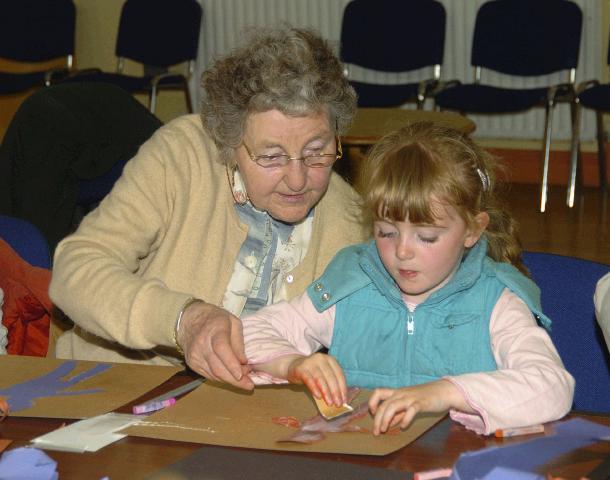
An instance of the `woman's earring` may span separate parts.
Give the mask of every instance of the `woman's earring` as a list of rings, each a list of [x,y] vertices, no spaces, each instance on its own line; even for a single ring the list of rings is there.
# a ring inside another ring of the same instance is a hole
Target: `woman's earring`
[[[235,202],[240,205],[244,205],[248,202],[249,198],[241,177],[237,168],[237,165],[233,165],[231,168],[227,163],[226,168],[227,176],[233,197]]]

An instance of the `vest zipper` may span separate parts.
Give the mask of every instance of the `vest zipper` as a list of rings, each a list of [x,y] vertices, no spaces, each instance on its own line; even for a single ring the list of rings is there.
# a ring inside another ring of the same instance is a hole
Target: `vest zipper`
[[[408,313],[407,322],[407,331],[408,335],[413,335],[414,333],[414,317],[413,313],[409,311]]]

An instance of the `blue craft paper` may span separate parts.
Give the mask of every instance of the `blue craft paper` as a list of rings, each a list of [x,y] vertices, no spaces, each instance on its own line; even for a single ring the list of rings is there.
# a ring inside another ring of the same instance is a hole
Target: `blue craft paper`
[[[0,459],[0,480],[58,480],[58,475],[56,469],[57,463],[39,449],[23,447],[4,452]]]
[[[65,380],[63,378],[72,372],[76,366],[76,361],[66,361],[48,374],[17,384],[5,389],[0,389],[0,396],[6,397],[11,411],[15,412],[33,407],[36,399],[43,397],[74,395],[80,395],[100,392],[103,389],[93,389],[77,391],[64,391],[69,387],[102,373],[113,366],[110,364],[97,364],[90,369]]]
[[[593,422],[580,418],[576,418],[559,424],[554,428],[557,435],[576,436],[590,438],[596,441],[610,436],[610,427]]]
[[[610,436],[610,428],[593,422],[578,418],[567,421],[557,425],[554,435],[544,437],[502,447],[492,447],[460,455],[453,469],[450,480],[495,479],[508,478],[510,477],[491,476],[491,472],[497,467],[508,468],[523,472],[533,472],[536,468],[561,455],[595,442],[602,438]]]
[[[514,469],[506,467],[495,467],[486,475],[481,480],[546,480],[543,476],[530,472],[518,471]]]

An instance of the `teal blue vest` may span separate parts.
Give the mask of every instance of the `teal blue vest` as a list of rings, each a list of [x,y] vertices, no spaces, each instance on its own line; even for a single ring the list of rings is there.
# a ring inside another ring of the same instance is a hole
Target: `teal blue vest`
[[[340,251],[331,262],[322,276],[308,287],[308,295],[319,312],[336,305],[335,325],[329,353],[335,357],[343,368],[348,385],[370,388],[383,387],[395,388],[432,381],[444,376],[495,370],[497,366],[492,354],[489,327],[491,313],[503,289],[508,288],[521,297],[544,327],[550,327],[550,320],[541,313],[539,288],[510,264],[494,262],[486,255],[487,243],[483,237],[465,256],[457,272],[447,284],[433,293],[412,312],[408,311],[402,299],[400,290],[385,269],[378,255],[374,241],[348,247]]]

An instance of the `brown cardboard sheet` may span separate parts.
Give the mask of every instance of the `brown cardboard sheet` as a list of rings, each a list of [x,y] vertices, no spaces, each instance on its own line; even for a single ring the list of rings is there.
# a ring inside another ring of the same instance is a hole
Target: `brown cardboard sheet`
[[[112,411],[137,398],[164,382],[182,369],[178,367],[150,366],[131,364],[113,364],[100,362],[76,361],[47,358],[9,355],[0,355],[0,396],[8,397],[9,405],[19,405],[30,404],[28,408],[11,410],[8,415],[18,417],[34,417],[83,419]]]
[[[277,441],[290,435],[294,430],[273,422],[271,418],[281,416],[293,416],[302,422],[318,414],[311,396],[303,388],[287,385],[258,387],[252,392],[244,392],[208,381],[199,388],[181,399],[174,405],[150,416],[141,422],[120,431],[130,435],[215,445],[284,451],[317,452],[372,455],[386,455],[409,444],[443,418],[443,414],[429,414],[417,416],[410,428],[390,435],[373,436],[370,432],[372,428],[372,417],[368,416],[354,423],[369,429],[366,433],[356,432],[329,433],[324,440],[310,444],[285,443]],[[363,390],[352,404],[357,405],[368,398],[370,392]]]

